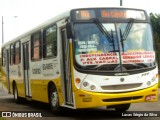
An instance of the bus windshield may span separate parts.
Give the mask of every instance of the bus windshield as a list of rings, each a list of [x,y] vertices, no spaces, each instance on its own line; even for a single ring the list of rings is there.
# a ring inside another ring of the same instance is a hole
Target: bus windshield
[[[149,68],[155,66],[155,54],[151,29],[151,27],[149,23],[137,23],[132,20],[128,21],[130,22],[104,23],[97,22],[83,23],[75,23],[74,26],[75,33],[74,40],[74,46],[75,60],[78,65],[78,66],[83,67],[86,69],[96,70],[115,71],[125,71],[139,69]]]

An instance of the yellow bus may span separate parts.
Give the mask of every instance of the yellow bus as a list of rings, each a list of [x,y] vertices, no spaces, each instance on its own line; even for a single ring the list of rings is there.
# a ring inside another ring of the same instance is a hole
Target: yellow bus
[[[2,48],[2,80],[8,89],[8,92],[13,94],[16,102],[20,102],[24,98],[28,100],[34,100],[49,103],[53,112],[58,112],[65,107],[73,109],[88,108],[104,106],[108,108],[114,108],[118,111],[125,111],[129,109],[131,103],[144,102],[153,102],[158,100],[158,70],[156,60],[154,44],[150,22],[150,21],[145,10],[131,8],[113,7],[101,8],[83,8],[73,9],[51,19],[37,27],[3,45]]]

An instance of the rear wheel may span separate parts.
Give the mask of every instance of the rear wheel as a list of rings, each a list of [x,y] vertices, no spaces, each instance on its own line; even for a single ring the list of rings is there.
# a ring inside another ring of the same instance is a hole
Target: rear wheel
[[[49,102],[51,107],[51,111],[55,114],[59,114],[60,113],[61,107],[59,105],[59,99],[57,90],[55,86],[53,85],[52,85],[49,90]]]

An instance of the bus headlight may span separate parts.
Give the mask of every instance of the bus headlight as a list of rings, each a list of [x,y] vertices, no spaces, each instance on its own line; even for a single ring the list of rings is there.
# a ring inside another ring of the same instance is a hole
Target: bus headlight
[[[83,81],[83,83],[81,85],[81,89],[88,91],[99,91],[98,87],[94,82],[90,81]]]
[[[92,85],[90,87],[91,90],[95,90],[96,88],[96,86]]]
[[[153,82],[156,80],[156,77],[154,77],[150,80]]]
[[[148,80],[147,85],[150,86],[151,84],[150,80],[149,82]]]
[[[85,87],[86,87],[90,84],[88,82],[84,82],[83,85]]]

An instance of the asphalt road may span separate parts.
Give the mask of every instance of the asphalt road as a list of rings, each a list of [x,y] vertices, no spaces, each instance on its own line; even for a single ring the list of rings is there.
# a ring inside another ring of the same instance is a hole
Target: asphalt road
[[[123,119],[121,120],[128,119],[144,119],[153,120],[157,119],[158,120],[160,118],[160,112],[156,112],[156,111],[160,111],[160,100],[156,101],[158,102],[142,103],[136,103],[132,104],[129,110],[125,113],[116,113],[112,111],[114,110],[106,110],[106,108],[105,107],[95,108],[93,109],[77,110],[64,109],[61,115],[55,115],[51,113],[49,108],[48,104],[43,103],[39,102],[31,101],[25,101],[24,103],[20,104],[16,104],[13,99],[13,97],[12,95],[8,95],[6,91],[0,87],[0,111],[3,112],[7,111],[8,112],[16,112],[16,111],[22,115],[22,113],[25,117],[25,114],[34,113],[38,113],[36,114],[43,117],[41,118],[30,118],[29,120],[73,120],[77,120],[86,119],[95,120],[118,119]],[[8,117],[10,118],[4,118],[7,120],[28,120],[28,118],[23,117],[25,118],[18,117],[12,118]],[[158,115],[159,117],[152,117],[155,116]],[[18,115],[19,114],[14,114],[14,116]],[[151,117],[144,116],[147,115]],[[159,97],[160,99],[160,95],[159,93]],[[160,89],[159,92],[160,94]],[[142,116],[144,117],[139,117]]]

